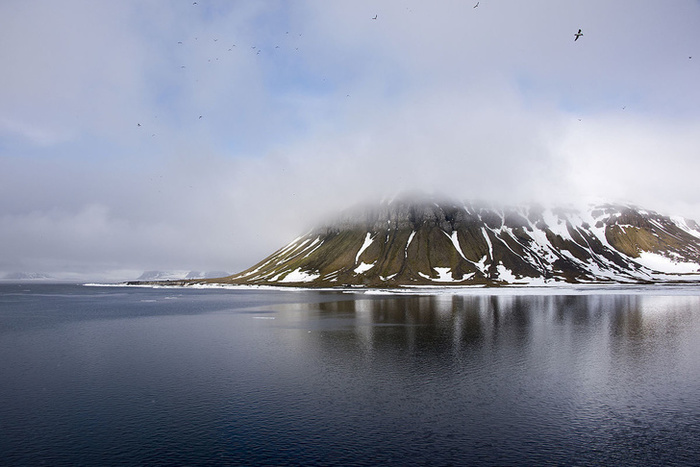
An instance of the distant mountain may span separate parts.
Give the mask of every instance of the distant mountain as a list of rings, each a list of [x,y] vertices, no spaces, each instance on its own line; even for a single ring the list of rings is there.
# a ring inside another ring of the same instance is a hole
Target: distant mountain
[[[145,271],[139,276],[137,280],[144,281],[150,281],[179,280],[184,279],[187,273],[186,271],[166,271],[152,270],[150,271]]]
[[[221,278],[229,275],[231,273],[224,271],[164,271],[154,270],[152,271],[146,271],[136,280],[141,281],[165,281],[180,280]]]
[[[496,208],[474,203],[428,200],[397,200],[372,207],[347,211],[336,220],[296,239],[251,268],[222,280],[208,281],[245,284],[304,286],[361,286],[384,287],[428,285],[471,285],[540,284],[555,282],[580,283],[642,283],[700,280],[700,227],[694,221],[663,215],[629,205],[604,204],[582,211],[561,208],[551,209],[535,206]]]
[[[26,272],[7,273],[3,278],[5,280],[17,281],[40,280],[50,280],[54,278],[47,274],[42,273]]]
[[[189,271],[185,277],[185,279],[200,279],[221,278],[230,275],[230,273],[225,271]]]

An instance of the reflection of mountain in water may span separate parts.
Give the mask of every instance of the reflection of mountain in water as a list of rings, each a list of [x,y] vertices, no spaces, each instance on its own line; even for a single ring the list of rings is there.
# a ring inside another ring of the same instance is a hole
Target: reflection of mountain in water
[[[607,359],[648,357],[653,354],[657,344],[668,348],[668,342],[687,330],[687,323],[694,320],[693,313],[700,305],[700,297],[665,297],[634,295],[513,296],[471,296],[449,295],[417,296],[378,296],[356,295],[340,301],[323,301],[317,304],[285,305],[280,309],[279,318],[285,320],[285,312],[293,312],[303,322],[294,324],[309,327],[324,352],[343,354],[347,352],[378,356],[389,355],[418,358],[430,355],[461,358],[473,351],[485,359],[505,357],[516,349],[524,360],[549,364],[564,359],[566,355],[580,362],[581,356],[599,360],[604,353]]]
[[[274,308],[274,327],[280,327],[301,360],[323,370],[324,397],[328,397],[335,417],[356,413],[358,403],[382,428],[381,432],[400,433],[404,439],[425,439],[428,446],[452,434],[468,452],[503,460],[502,465],[515,465],[528,444],[540,446],[543,439],[558,449],[570,442],[575,454],[557,464],[648,464],[633,456],[638,462],[616,462],[631,454],[619,446],[646,446],[644,452],[662,452],[666,445],[691,445],[698,434],[697,422],[700,369],[697,356],[700,351],[700,296],[590,295],[551,296],[379,296],[318,293],[320,303],[289,304]],[[493,450],[505,440],[519,440],[511,458]],[[545,465],[549,455],[544,447],[531,457],[532,465]],[[602,462],[595,453],[617,453]],[[476,464],[474,456],[465,463]]]

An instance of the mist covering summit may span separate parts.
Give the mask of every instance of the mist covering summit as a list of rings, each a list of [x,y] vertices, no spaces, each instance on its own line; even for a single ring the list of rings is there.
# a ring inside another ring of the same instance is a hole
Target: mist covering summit
[[[345,212],[335,221],[317,228],[298,238],[252,267],[240,273],[212,281],[221,283],[318,287],[356,286],[387,287],[433,285],[486,285],[569,283],[644,283],[700,280],[700,227],[694,221],[667,216],[628,205],[601,204],[584,211],[560,208],[549,209],[534,205],[518,207],[494,208],[479,204],[448,201],[402,199]]]

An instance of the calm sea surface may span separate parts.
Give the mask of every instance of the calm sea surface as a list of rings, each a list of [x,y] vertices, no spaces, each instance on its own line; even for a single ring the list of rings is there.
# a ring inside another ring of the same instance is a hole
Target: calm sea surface
[[[0,465],[95,465],[128,464],[194,465],[234,464],[257,465],[418,465],[700,465],[700,296],[691,294],[518,295],[504,296],[452,295],[375,295],[313,291],[160,289],[39,284],[0,284]]]

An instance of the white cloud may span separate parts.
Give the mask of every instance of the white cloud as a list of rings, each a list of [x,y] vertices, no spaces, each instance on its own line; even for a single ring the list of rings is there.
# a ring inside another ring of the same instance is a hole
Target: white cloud
[[[479,8],[461,1],[250,2],[111,2],[30,0],[0,4],[0,55],[5,73],[0,74],[0,269],[205,269],[243,269],[286,242],[329,211],[403,190],[437,191],[457,197],[501,198],[505,201],[550,198],[569,202],[588,197],[626,199],[655,209],[700,218],[700,199],[694,188],[700,98],[699,7],[697,2],[664,3],[650,1],[481,1]],[[585,36],[574,44],[573,33],[581,27]]]
[[[630,202],[671,214],[680,213],[700,220],[700,206],[698,202],[695,175],[700,169],[700,162],[697,157],[697,149],[700,145],[700,121],[655,120],[617,115],[600,116],[590,121],[572,121],[568,130],[555,151],[568,164],[567,183],[571,184],[571,193],[588,198],[592,197]]]

